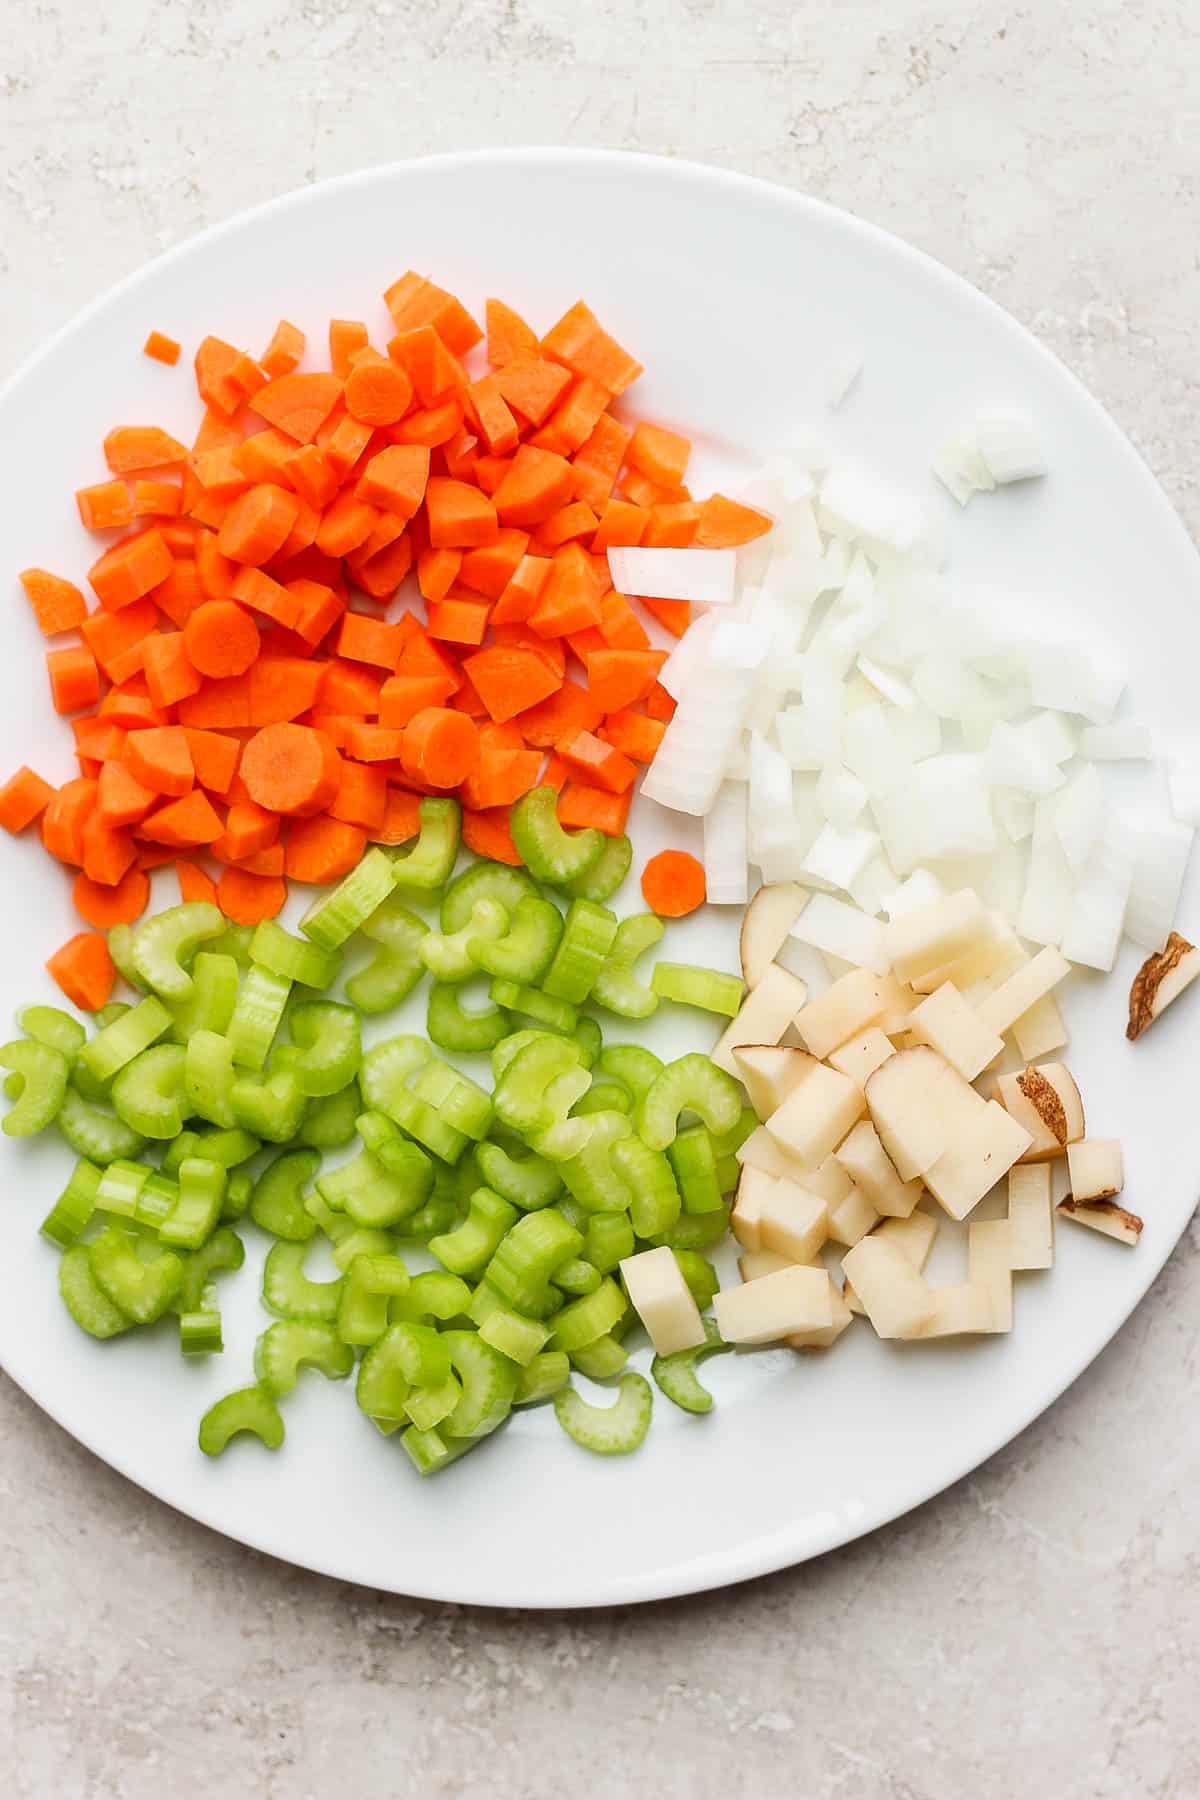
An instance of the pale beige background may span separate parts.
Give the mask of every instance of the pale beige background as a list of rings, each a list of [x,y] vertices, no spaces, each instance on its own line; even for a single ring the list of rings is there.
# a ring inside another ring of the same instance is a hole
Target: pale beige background
[[[5,1791],[24,1800],[302,1800],[303,1796],[695,1800],[1084,1800],[1171,1800],[1200,1794],[1197,1353],[1200,1265],[1193,1231],[1121,1338],[1050,1415],[972,1479],[890,1530],[811,1566],[710,1598],[606,1615],[524,1618],[412,1604],[301,1575],[218,1539],[146,1498],[78,1449],[9,1385],[0,1383],[0,1751]],[[102,0],[0,0],[0,375],[95,292],[177,239],[286,188],[389,158],[463,146],[543,142],[624,147],[702,158],[799,186],[865,215],[939,256],[1008,307],[1086,379],[1141,448],[1194,531],[1200,533],[1200,214],[1200,7],[1168,0],[941,0],[604,0],[376,0]]]

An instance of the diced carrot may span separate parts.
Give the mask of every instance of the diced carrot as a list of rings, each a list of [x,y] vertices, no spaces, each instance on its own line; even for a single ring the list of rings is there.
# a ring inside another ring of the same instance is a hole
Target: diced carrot
[[[202,790],[196,788],[181,798],[172,800],[147,817],[139,827],[139,835],[154,842],[179,848],[188,848],[211,843],[222,834],[221,819]]]
[[[173,562],[170,551],[157,528],[151,527],[112,546],[88,570],[88,580],[103,605],[113,611],[129,606],[147,594],[170,574]]]
[[[126,742],[124,760],[128,769],[142,786],[157,795],[180,796],[188,793],[194,785],[195,775],[190,748],[183,728],[177,725],[131,731]]]
[[[100,704],[99,715],[109,724],[128,730],[168,724],[171,722],[168,712],[156,706],[150,697],[144,674],[134,671],[106,694]]]
[[[217,888],[210,876],[195,863],[185,858],[177,858],[175,865],[181,902],[203,901],[213,904],[217,904]]]
[[[293,372],[271,380],[250,398],[250,409],[299,443],[311,443],[320,428],[342,396],[343,382],[336,374],[321,372],[297,373]]]
[[[107,930],[120,923],[131,923],[143,913],[149,900],[150,884],[146,874],[135,866],[129,868],[115,884],[107,885],[93,879],[83,871],[75,879],[72,894],[75,907],[87,923],[100,930]]]
[[[677,433],[642,421],[636,426],[626,452],[627,463],[660,487],[680,487],[684,481],[691,450],[690,440]]]
[[[369,831],[372,841],[386,845],[394,845],[406,842],[417,836],[420,830],[419,795],[390,786],[387,791],[385,811],[381,822]]]
[[[560,365],[528,354],[512,360],[493,377],[497,389],[513,412],[536,428],[544,423],[571,382],[571,373]]]
[[[47,803],[42,816],[41,829],[43,843],[48,852],[63,862],[79,867],[83,860],[83,835],[86,824],[97,803],[97,780],[80,777],[64,783]]]
[[[398,332],[410,331],[424,325],[432,326],[449,349],[456,355],[463,355],[483,338],[483,334],[476,322],[456,298],[411,270],[385,291],[384,299]]]
[[[594,827],[607,835],[618,836],[624,833],[632,796],[632,788],[619,795],[610,793],[600,788],[571,781],[560,792],[558,807],[558,820],[564,826],[574,828]]]
[[[593,379],[614,395],[620,395],[642,372],[642,365],[620,347],[610,335],[602,329],[588,307],[581,301],[570,308],[541,341],[542,354],[572,369],[575,374]]]
[[[566,653],[561,639],[543,638],[524,623],[501,624],[495,630],[495,645],[510,649],[519,648],[537,655],[555,675],[556,679],[561,680],[565,673]]]
[[[495,626],[526,621],[533,610],[552,568],[551,558],[524,555],[492,610],[491,623]]]
[[[338,794],[329,807],[330,817],[358,826],[372,834],[383,824],[386,815],[388,790],[386,774],[382,769],[350,760],[343,760]]]
[[[128,484],[122,480],[115,480],[78,489],[75,495],[80,520],[86,529],[99,530],[123,527],[130,524],[133,518],[133,506]]]
[[[317,437],[316,445],[321,451],[339,483],[345,480],[371,445],[376,435],[374,427],[342,410],[331,414],[330,419]]]
[[[84,620],[80,628],[81,634],[107,678],[114,683],[124,682],[142,667],[145,642],[155,627],[157,616],[155,606],[150,601],[141,601],[116,613],[99,610]]]
[[[399,422],[410,408],[413,396],[413,384],[405,368],[385,358],[376,361],[360,360],[356,362],[345,382],[345,404],[350,415],[374,427],[391,425]]]
[[[695,857],[686,852],[668,849],[657,853],[648,860],[642,872],[641,885],[643,896],[651,911],[664,918],[677,918],[693,912],[704,903],[706,896],[706,881],[704,868]]]
[[[394,365],[403,371],[409,380],[419,408],[428,409],[454,395],[461,395],[469,384],[469,377],[456,355],[452,353],[436,330],[427,325],[400,333],[389,342],[388,354]]]
[[[218,531],[217,546],[220,552],[235,562],[259,566],[268,561],[282,548],[299,516],[302,504],[297,495],[273,483],[260,483],[251,488],[233,503]],[[286,382],[302,378],[291,375],[280,379]]]
[[[635,764],[621,752],[589,731],[579,731],[558,740],[557,751],[575,776],[615,794],[622,794],[632,786],[637,774]]]
[[[403,734],[402,761],[407,772],[434,787],[445,789],[456,787],[472,773],[479,757],[479,733],[472,720],[462,713],[448,708],[429,707],[416,714],[406,727]]]
[[[538,345],[536,334],[523,318],[504,302],[490,297],[485,304],[486,344],[487,359],[493,368],[500,369],[521,358],[536,357]]]
[[[299,448],[287,433],[269,425],[250,436],[228,453],[234,466],[243,476],[247,483],[272,482],[285,486],[291,485],[286,465]]]
[[[725,548],[736,547],[754,540],[770,531],[773,521],[770,516],[746,505],[734,501],[719,493],[714,493],[702,504],[700,523],[693,542],[697,547],[712,548]]]
[[[47,637],[78,628],[87,616],[87,602],[81,590],[68,580],[40,568],[32,567],[21,571],[19,580],[32,609],[39,628]]]
[[[195,562],[188,557],[174,560],[167,576],[150,591],[149,597],[177,629],[181,630],[204,597]]]
[[[372,598],[385,601],[394,593],[411,568],[413,551],[410,537],[402,535],[389,545],[377,551],[355,571],[355,578],[359,586]]]
[[[699,525],[702,509],[700,503],[689,501],[654,504],[650,510],[650,519],[641,541],[645,547],[686,547],[692,544]]]
[[[542,701],[515,715],[513,721],[526,743],[536,748],[552,748],[562,736],[579,729],[594,730],[601,718],[603,709],[593,695],[567,678]]]
[[[478,455],[472,466],[471,478],[484,494],[494,498],[513,465],[515,458],[511,456]]]
[[[283,465],[282,473],[301,496],[313,506],[321,509],[330,502],[337,491],[338,479],[325,454],[314,443],[293,448]]]
[[[303,331],[285,319],[279,322],[265,351],[259,359],[259,365],[268,377],[275,378],[288,374],[296,368],[304,352],[306,339]]]
[[[128,830],[107,824],[100,816],[98,810],[93,809],[84,824],[82,834],[83,870],[88,879],[107,886],[115,886],[135,862],[136,848]]]
[[[242,441],[241,427],[218,411],[207,409],[192,444],[192,453],[199,453],[216,448],[233,448]]]
[[[481,453],[479,438],[464,427],[440,447],[446,475],[458,480],[473,480],[473,471]]]
[[[97,712],[71,721],[71,728],[75,741],[77,755],[102,762],[122,753],[126,734],[111,718]]]
[[[116,970],[109,953],[105,936],[96,932],[83,932],[72,937],[47,961],[46,968],[69,1000],[81,1011],[95,1012],[107,1004],[116,980]]]
[[[210,599],[221,599],[229,597],[238,566],[219,551],[216,533],[204,530],[198,536],[195,546],[195,568],[198,584],[203,594]]]
[[[378,712],[381,681],[369,668],[358,666],[353,662],[333,658],[323,665],[319,695],[321,711],[363,717],[374,716]],[[396,632],[398,627],[385,628]]]
[[[606,387],[586,376],[581,376],[573,383],[560,403],[529,441],[537,447],[570,456],[587,442],[613,397]]]
[[[388,763],[397,761],[403,753],[403,731],[364,721],[348,721],[344,730],[344,746],[348,755],[364,763]]]
[[[605,650],[588,657],[586,665],[590,692],[601,713],[605,714],[624,709],[645,698],[656,681],[658,672],[665,660],[665,653],[657,651]]]
[[[570,540],[593,536],[598,526],[597,516],[585,500],[574,500],[554,513],[537,529],[537,547],[552,551]]]
[[[337,654],[352,661],[365,663],[393,671],[402,648],[398,627],[360,613],[347,611],[342,618],[337,641]]]
[[[519,867],[522,861],[512,841],[509,825],[509,808],[502,807],[492,811],[476,811],[464,809],[462,819],[463,843],[478,856]]]
[[[151,699],[158,708],[167,709],[189,695],[199,691],[201,677],[188,658],[182,632],[155,634],[145,641],[143,655],[143,665]]]
[[[87,645],[46,651],[45,656],[54,708],[60,715],[78,711],[95,704],[99,698],[100,687],[99,674],[95,657]]]
[[[631,434],[627,428],[606,412],[598,420],[591,434],[575,453],[572,464],[574,476],[574,492],[576,497],[585,499],[597,510],[610,496],[624,457]]]
[[[635,762],[648,764],[653,761],[665,733],[665,723],[627,709],[622,709],[607,716],[599,728],[598,735]]]
[[[280,816],[252,801],[240,801],[231,805],[226,816],[224,831],[210,846],[212,855],[225,862],[242,862],[259,851],[270,847],[277,842],[280,830]]]
[[[188,455],[187,448],[166,432],[155,426],[120,426],[110,431],[102,441],[107,467],[116,475],[125,475],[185,464]]]
[[[341,760],[336,748],[323,733],[294,723],[282,722],[263,727],[245,745],[239,770],[252,799],[260,806],[273,812],[306,817],[322,812],[336,796],[340,782]]]
[[[427,603],[428,631],[432,638],[457,644],[475,646],[482,644],[487,629],[489,608],[487,604],[470,598],[449,597],[441,601]]]
[[[462,429],[463,409],[461,402],[454,396],[433,405],[410,413],[398,424],[389,428],[388,434],[393,443],[426,446],[432,449],[449,441]]]
[[[690,604],[686,601],[663,599],[639,596],[640,604],[669,631],[677,638],[682,637],[690,624],[691,617]]]
[[[146,356],[170,366],[177,364],[181,353],[181,346],[178,341],[156,330],[150,330],[143,346],[143,352]]]
[[[649,636],[627,600],[613,589],[600,600],[600,632],[604,643],[597,648],[644,650],[651,648]]]
[[[479,763],[460,791],[463,804],[474,810],[485,810],[511,804],[537,783],[541,762],[539,751],[526,749],[519,735],[510,725],[484,724],[479,728]]]
[[[246,388],[235,378],[234,371],[240,369],[243,353],[214,336],[208,336],[199,344],[194,357],[194,368],[198,390],[207,407],[224,418],[232,418],[246,400]]]
[[[449,699],[454,691],[453,683],[447,678],[436,673],[423,675],[394,675],[385,681],[379,693],[379,724],[389,729],[402,730],[416,713],[427,707],[440,705]]]
[[[54,788],[25,764],[0,788],[0,827],[13,834],[21,832],[42,815],[55,793]]]
[[[350,358],[357,351],[367,346],[369,340],[367,326],[359,320],[330,319],[328,337],[330,362],[333,373],[344,380],[350,371]]]
[[[321,814],[311,818],[299,819],[290,827],[285,855],[285,867],[287,878],[314,885],[326,885],[341,878],[360,862],[368,837],[362,828]]]
[[[376,509],[357,497],[353,491],[347,489],[338,494],[322,515],[315,539],[318,550],[330,556],[345,556],[368,538],[378,518]]]
[[[464,712],[478,723],[488,718],[487,709],[469,676],[463,674],[460,685],[448,703],[453,709]]]
[[[139,842],[137,847],[136,866],[143,871],[151,871],[158,867],[175,864],[177,853],[174,847],[146,842]]]
[[[101,768],[97,785],[96,812],[104,824],[114,827],[137,824],[158,804],[159,793],[142,784],[124,762],[109,759]]]
[[[466,659],[463,667],[478,691],[491,718],[497,722],[507,721],[538,706],[554,695],[559,685],[559,678],[541,657],[526,649],[494,645]]]
[[[649,508],[661,504],[675,503],[690,499],[690,494],[686,488],[663,488],[635,470],[626,469],[621,478],[621,489],[624,496],[633,503]]]
[[[518,529],[503,528],[492,544],[469,550],[463,555],[459,577],[464,586],[493,600],[499,599],[515,575],[524,557],[529,541],[529,534]]]
[[[311,662],[306,657],[262,656],[245,676],[249,687],[249,723],[256,727],[268,726],[292,721],[311,710],[322,687],[324,672],[320,664]]]
[[[223,797],[228,795],[240,760],[241,746],[240,741],[221,732],[184,726],[185,735],[192,758],[196,783],[210,792]]]
[[[177,716],[184,727],[221,731],[248,727],[250,723],[250,694],[248,676],[244,675],[220,680],[205,680],[200,690],[178,703]]]
[[[259,652],[260,641],[258,629],[248,611],[234,600],[206,600],[188,618],[183,634],[186,656],[193,669],[203,677],[220,678],[240,675],[253,663]],[[245,574],[260,576],[259,570],[246,570]],[[286,589],[279,588],[278,592],[290,599]]]
[[[577,543],[571,542],[561,547],[553,556],[551,570],[529,619],[530,626],[537,633],[546,637],[577,632],[599,623],[601,615],[600,596],[588,556]]]
[[[426,447],[418,445],[390,445],[373,456],[355,488],[357,498],[376,508],[395,514],[404,522],[414,516],[423,500],[429,475],[430,453]]]
[[[490,455],[507,455],[516,449],[519,439],[519,430],[517,422],[501,394],[496,375],[488,375],[468,386],[464,391],[464,404],[466,417],[485,443]]]
[[[263,876],[243,869],[227,867],[223,870],[215,891],[217,904],[226,917],[239,924],[252,925],[277,916],[286,902],[287,890],[285,881],[280,877]]]
[[[134,481],[132,487],[132,509],[135,517],[154,516],[164,518],[178,515],[181,508],[181,489],[178,484],[169,481],[140,478]]]
[[[419,555],[417,565],[418,589],[426,600],[436,600],[444,598],[459,575],[464,553],[458,550],[439,550],[427,549]]]
[[[472,485],[441,477],[430,477],[426,488],[425,501],[430,543],[432,548],[468,548],[495,543],[499,530],[496,507]]]
[[[326,636],[345,611],[345,603],[333,589],[320,582],[300,578],[287,582],[287,590],[296,602],[297,610],[292,629],[311,648],[315,648]]]
[[[604,551],[610,546],[632,546],[640,544],[650,519],[650,510],[617,498],[609,498],[606,502],[590,544],[593,553]]]
[[[572,498],[573,478],[571,465],[560,455],[528,445],[520,445],[495,494],[495,510],[503,526],[535,527]]]

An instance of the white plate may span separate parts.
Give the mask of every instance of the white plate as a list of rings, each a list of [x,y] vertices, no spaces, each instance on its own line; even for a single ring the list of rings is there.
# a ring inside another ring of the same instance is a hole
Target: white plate
[[[1196,555],[1159,489],[1125,439],[1068,372],[1006,315],[949,272],[881,232],[797,194],[708,168],[629,156],[536,150],[451,156],[374,171],[291,195],[177,248],[96,303],[23,369],[0,399],[0,478],[7,566],[43,563],[80,579],[93,551],[74,517],[73,487],[104,476],[99,439],[114,422],[159,422],[185,431],[197,415],[187,359],[205,331],[258,348],[282,311],[321,341],[328,316],[364,317],[383,334],[382,288],[408,265],[429,271],[479,311],[486,294],[499,293],[544,327],[581,294],[651,371],[634,391],[637,412],[692,430],[698,487],[747,465],[813,417],[833,359],[861,346],[867,373],[832,431],[896,479],[925,486],[929,451],[979,403],[1020,403],[1037,417],[1053,471],[1048,481],[977,500],[964,517],[942,498],[957,573],[1056,593],[1068,636],[1103,631],[1122,649],[1140,715],[1181,727],[1192,717],[1199,644]],[[772,1352],[709,1363],[714,1413],[694,1420],[659,1399],[649,1440],[637,1457],[604,1462],[574,1448],[545,1407],[516,1416],[494,1440],[443,1477],[423,1483],[358,1414],[351,1393],[309,1375],[285,1405],[289,1441],[276,1457],[245,1441],[214,1463],[197,1452],[195,1422],[212,1399],[249,1378],[258,1254],[223,1290],[228,1350],[200,1366],[182,1364],[170,1332],[95,1345],[76,1331],[55,1297],[55,1255],[35,1231],[69,1162],[60,1145],[8,1146],[0,1227],[0,1356],[9,1373],[66,1429],[145,1489],[234,1539],[339,1578],[442,1600],[539,1607],[628,1602],[712,1587],[787,1565],[849,1540],[917,1505],[977,1465],[1048,1406],[1111,1338],[1166,1259],[1193,1208],[1199,1171],[1186,1005],[1134,1048],[1121,1035],[1131,954],[1110,981],[1081,982],[1071,997],[1072,1057],[1094,1130],[1125,1138],[1130,1202],[1148,1221],[1136,1254],[1066,1226],[1053,1273],[1020,1277],[1015,1333],[971,1346],[885,1346],[859,1328],[828,1357]],[[53,996],[41,960],[75,927],[65,879],[32,842],[8,847],[2,962],[6,1005]],[[68,733],[51,719],[40,668],[42,644],[13,581],[0,690],[2,765],[28,760],[56,779],[72,773]],[[690,920],[670,932],[668,955],[733,967],[735,920],[729,913]],[[644,803],[633,825],[639,853],[689,835]],[[656,1023],[648,1041],[672,1051],[708,1042],[701,1017]],[[180,337],[188,355],[174,373],[139,354],[152,326]],[[1198,924],[1194,881],[1180,917],[1183,930]],[[175,900],[173,879],[159,877],[158,905]]]

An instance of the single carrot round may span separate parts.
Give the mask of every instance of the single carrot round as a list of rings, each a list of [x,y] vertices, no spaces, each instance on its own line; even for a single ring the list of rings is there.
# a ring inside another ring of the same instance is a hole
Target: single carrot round
[[[426,707],[415,715],[404,730],[401,760],[408,773],[436,788],[456,787],[471,775],[479,759],[479,734],[473,720],[467,714],[448,708]]]
[[[641,879],[642,892],[648,906],[660,917],[674,918],[689,914],[705,902],[706,882],[704,868],[690,853],[667,849],[652,857],[644,867]]]
[[[239,772],[252,799],[267,810],[287,815],[304,816],[320,812],[335,800],[340,783],[340,758],[332,741],[323,731],[292,723],[281,723],[264,726],[245,744]]]
[[[236,867],[227,867],[222,874],[216,888],[217,903],[222,913],[233,922],[244,925],[253,925],[276,916],[282,909],[287,897],[286,883],[282,878],[258,875]]]
[[[210,678],[222,678],[242,674],[254,661],[259,652],[260,642],[258,629],[251,615],[233,600],[219,599],[204,602],[193,611],[184,627],[184,646],[188,660],[199,673]]]
[[[73,899],[76,909],[89,924],[101,930],[106,930],[118,924],[129,924],[142,915],[148,902],[150,887],[147,875],[136,866],[130,868],[115,885],[104,885],[82,872],[77,876],[73,888]]]
[[[404,417],[412,400],[412,384],[405,371],[390,361],[377,363],[369,360],[356,364],[346,382],[344,394],[346,407],[351,416],[374,427],[396,423]]]

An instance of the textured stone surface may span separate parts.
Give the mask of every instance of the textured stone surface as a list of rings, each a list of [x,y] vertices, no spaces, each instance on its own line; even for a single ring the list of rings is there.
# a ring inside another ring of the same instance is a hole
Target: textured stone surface
[[[1084,1800],[1199,1793],[1196,1371],[1200,1259],[1193,1231],[1118,1341],[1050,1414],[975,1476],[905,1521],[821,1562],[720,1595],[633,1611],[561,1618],[469,1613],[343,1589],[227,1544],[148,1499],[75,1446],[8,1384],[0,1385],[0,1763],[13,1796],[118,1800],[358,1797],[626,1796],[833,1800]],[[710,160],[791,183],[850,208],[925,247],[999,299],[1081,374],[1139,445],[1195,532],[1200,531],[1197,209],[1200,12],[1169,0],[940,0],[756,0],[610,0],[602,9],[562,0],[378,0],[115,0],[87,9],[59,0],[0,0],[0,376],[93,294],[172,241],[295,184],[429,149],[541,141],[626,147]]]

